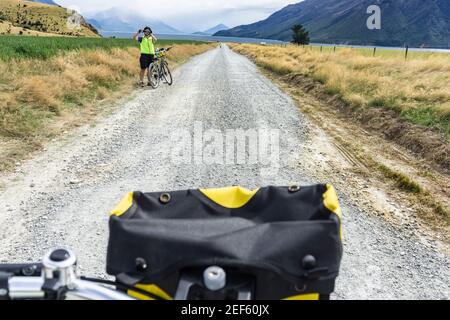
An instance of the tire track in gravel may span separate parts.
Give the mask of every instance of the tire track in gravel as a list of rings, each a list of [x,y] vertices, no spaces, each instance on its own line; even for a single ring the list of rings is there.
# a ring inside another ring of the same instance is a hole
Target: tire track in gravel
[[[107,214],[127,191],[158,191],[232,185],[240,185],[250,188],[267,185],[311,184],[317,182],[308,170],[308,164],[320,158],[310,140],[312,124],[299,112],[292,100],[256,70],[254,63],[223,46],[196,57],[174,72],[175,85],[152,90],[139,91],[135,98],[95,125],[81,128],[67,137],[48,146],[47,151],[24,163],[15,174],[4,176],[0,180],[5,186],[0,195],[0,262],[36,261],[50,248],[57,245],[69,246],[78,253],[83,274],[104,276],[107,235]],[[450,267],[448,258],[421,245],[413,236],[403,234],[381,219],[366,214],[343,196],[345,251],[342,268],[334,297],[340,299],[449,299]],[[215,129],[222,133],[229,129],[278,129],[280,137],[280,169],[273,174],[267,174],[261,164],[218,164],[174,163],[171,158],[173,133],[184,128],[192,138],[196,122],[205,130]]]

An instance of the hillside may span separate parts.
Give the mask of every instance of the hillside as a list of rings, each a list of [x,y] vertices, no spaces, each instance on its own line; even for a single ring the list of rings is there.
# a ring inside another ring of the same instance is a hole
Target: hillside
[[[296,24],[301,23],[309,30],[312,42],[400,46],[407,44],[411,46],[431,46],[448,47],[450,40],[450,1],[446,0],[379,0],[378,4],[382,11],[382,30],[367,30],[366,21],[369,16],[366,12],[368,6],[374,4],[374,0],[306,0],[299,3],[288,6],[273,14],[265,20],[252,24],[239,26],[226,31],[220,31],[214,35],[221,36],[249,37],[262,38],[269,38],[287,41],[291,40],[291,27]]]
[[[34,2],[18,0],[0,0],[0,34],[13,34],[36,35],[55,35],[78,36],[99,37],[98,33],[96,29],[82,18],[81,21],[81,29],[69,29],[67,22],[70,15],[65,8],[57,6]]]

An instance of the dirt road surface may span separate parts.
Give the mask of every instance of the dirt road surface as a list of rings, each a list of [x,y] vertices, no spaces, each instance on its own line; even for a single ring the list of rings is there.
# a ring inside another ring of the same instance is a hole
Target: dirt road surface
[[[326,161],[322,150],[328,138],[301,114],[293,101],[259,72],[253,63],[224,46],[196,57],[174,72],[175,84],[170,87],[165,85],[156,90],[147,89],[137,92],[134,98],[120,106],[112,113],[94,125],[82,127],[46,147],[45,151],[18,165],[15,172],[1,177],[0,210],[0,262],[19,262],[36,261],[50,248],[61,245],[71,247],[78,255],[82,274],[105,276],[108,213],[128,191],[168,191],[177,189],[239,185],[249,188],[268,185],[281,185],[323,183],[328,181],[317,181],[310,164]],[[343,201],[345,252],[334,299],[450,299],[450,265],[448,257],[423,245],[414,234],[402,232],[382,219],[362,210],[362,203],[349,200],[345,195],[347,190],[337,189]],[[252,130],[259,133],[269,131],[274,139],[267,157],[253,161],[220,162],[220,157],[214,158],[217,163],[209,164],[199,158],[194,149],[191,160],[177,158],[174,150],[185,132],[184,146],[190,142],[195,150],[195,137],[226,136],[227,130]]]

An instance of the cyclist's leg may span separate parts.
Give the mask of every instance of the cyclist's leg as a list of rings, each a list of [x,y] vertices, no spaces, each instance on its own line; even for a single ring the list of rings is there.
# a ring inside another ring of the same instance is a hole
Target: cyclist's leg
[[[144,80],[146,69],[141,69],[140,74],[140,84],[144,84]]]
[[[140,58],[140,66],[141,70],[140,73],[140,84],[141,86],[145,86],[144,84],[144,80],[146,69],[147,71],[150,63],[150,61],[149,56],[147,55],[142,54]]]

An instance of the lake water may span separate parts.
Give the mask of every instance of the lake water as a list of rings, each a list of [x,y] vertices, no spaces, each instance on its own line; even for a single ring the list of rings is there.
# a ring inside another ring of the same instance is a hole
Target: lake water
[[[231,37],[223,37],[209,36],[186,34],[156,34],[157,37],[163,40],[192,40],[197,41],[220,42],[225,42],[248,43],[259,43],[264,42],[268,44],[285,44],[286,42],[276,40],[268,39],[243,38]],[[131,38],[133,35],[133,33],[123,32],[114,32],[102,31],[101,34],[106,37],[110,37],[114,36],[118,38]]]
[[[286,42],[270,39],[243,38],[237,37],[223,37],[209,36],[186,34],[157,34],[157,37],[164,40],[186,40],[201,41],[224,42],[247,43],[263,43],[275,45],[288,44]],[[102,31],[101,34],[106,37],[110,37],[114,36],[118,38],[131,38],[133,35],[133,33],[125,32],[116,32]],[[425,52],[435,52],[450,53],[450,49],[421,48],[409,48],[410,51]],[[335,45],[338,47],[368,48],[374,48],[375,46],[343,45]],[[405,48],[399,47],[391,47],[377,46],[378,49],[395,50],[405,50]],[[321,45],[331,47],[336,46],[333,44],[328,44],[312,43],[312,45],[317,46],[321,46]]]

